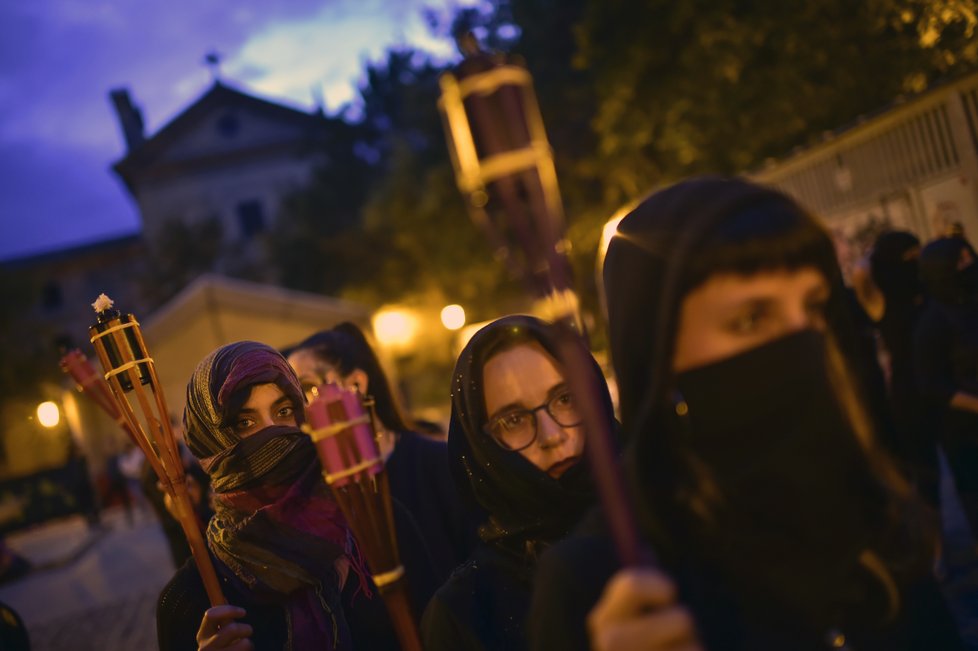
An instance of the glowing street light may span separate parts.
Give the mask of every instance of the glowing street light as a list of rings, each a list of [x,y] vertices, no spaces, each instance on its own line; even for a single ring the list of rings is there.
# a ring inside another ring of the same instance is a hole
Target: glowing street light
[[[60,411],[56,403],[52,401],[46,401],[39,404],[36,411],[37,418],[40,424],[45,427],[50,428],[56,427],[60,421]]]
[[[440,312],[441,321],[445,328],[453,331],[462,328],[466,322],[466,316],[463,307],[457,304],[452,304],[444,307]]]
[[[375,313],[372,320],[373,329],[380,344],[391,349],[403,349],[411,344],[417,332],[418,326],[417,318],[409,311],[397,308],[388,308]]]

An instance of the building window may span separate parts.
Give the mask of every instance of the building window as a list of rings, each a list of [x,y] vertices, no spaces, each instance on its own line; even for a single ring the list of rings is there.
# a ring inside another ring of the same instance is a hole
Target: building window
[[[63,295],[61,287],[57,282],[49,281],[42,286],[41,303],[43,308],[50,311],[57,310],[63,306]]]
[[[243,238],[248,239],[265,231],[264,215],[261,202],[255,200],[240,202],[237,207],[237,211],[240,229]]]

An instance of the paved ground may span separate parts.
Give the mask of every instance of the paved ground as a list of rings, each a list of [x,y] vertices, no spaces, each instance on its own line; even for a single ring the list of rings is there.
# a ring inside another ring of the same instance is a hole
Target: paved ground
[[[130,524],[119,510],[111,510],[105,513],[103,530],[90,530],[81,517],[54,522],[10,537],[6,541],[14,550],[31,560],[36,569],[24,577],[0,586],[0,599],[18,611],[29,629],[33,651],[152,651],[157,648],[155,638],[155,602],[159,591],[172,575],[173,569],[161,530],[151,514],[140,515]],[[945,587],[969,648],[978,651],[978,562],[974,556],[975,543],[946,481],[944,488],[947,573]]]
[[[29,629],[33,651],[151,651],[156,648],[155,623],[155,599],[174,571],[160,527],[150,514],[138,515],[131,525],[118,509],[105,512],[102,530],[91,530],[80,516],[56,522],[7,538],[7,544],[34,564],[34,571],[18,580],[0,586],[0,600],[12,606],[21,616]]]

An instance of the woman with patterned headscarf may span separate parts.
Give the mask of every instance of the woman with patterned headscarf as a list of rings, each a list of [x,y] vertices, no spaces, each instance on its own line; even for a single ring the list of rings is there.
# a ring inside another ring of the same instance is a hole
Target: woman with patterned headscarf
[[[493,322],[476,333],[458,358],[452,384],[452,416],[448,441],[450,461],[458,489],[481,520],[479,546],[430,601],[421,625],[427,651],[475,649],[519,650],[527,647],[524,631],[532,585],[531,578],[539,553],[568,534],[595,499],[586,464],[582,462],[584,435],[582,419],[565,380],[565,370],[548,325],[530,316],[509,316]],[[596,384],[606,388],[602,399],[608,418],[612,418],[611,401],[597,363],[590,367]]]
[[[228,605],[211,608],[195,565],[189,562],[179,569],[161,594],[156,614],[160,651],[231,649],[315,649],[396,648],[383,607],[368,579],[356,544],[323,479],[313,443],[298,427],[303,419],[303,394],[294,372],[276,350],[258,342],[240,342],[219,348],[199,363],[188,384],[185,414],[186,442],[211,479],[215,514],[207,525],[206,537]]]

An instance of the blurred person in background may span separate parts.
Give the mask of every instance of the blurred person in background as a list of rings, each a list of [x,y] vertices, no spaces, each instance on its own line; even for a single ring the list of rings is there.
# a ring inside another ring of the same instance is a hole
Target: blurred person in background
[[[954,477],[955,485],[973,534],[978,534],[978,266],[976,252],[966,240],[957,236],[940,238],[927,244],[920,253],[920,275],[931,300],[920,318],[914,334],[914,368],[918,386],[930,409],[928,417],[939,436]]]
[[[416,433],[403,415],[378,358],[361,330],[353,323],[345,322],[309,337],[289,350],[287,358],[299,378],[307,399],[312,399],[320,385],[330,382],[374,400],[375,422],[380,450],[385,462],[392,497],[402,505],[413,522],[398,522],[398,528],[416,527],[421,533],[426,548],[411,548],[401,543],[402,554],[409,557],[429,559],[435,570],[431,577],[414,576],[410,582],[420,614],[431,594],[467,556],[475,541],[474,525],[463,509],[449,471],[447,445]]]

